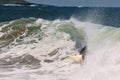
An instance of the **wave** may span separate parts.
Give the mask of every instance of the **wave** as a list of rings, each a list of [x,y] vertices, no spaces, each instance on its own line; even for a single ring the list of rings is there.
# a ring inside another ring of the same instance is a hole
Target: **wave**
[[[18,4],[0,4],[3,6],[22,6],[24,5]]]
[[[78,6],[78,8],[85,7],[83,6]]]
[[[41,6],[41,5],[34,4],[30,5],[18,4],[0,4],[2,6],[14,6],[12,7],[19,6],[28,6],[32,7]]]
[[[91,80],[93,79],[98,80],[100,79],[105,80],[109,78],[120,79],[119,75],[120,55],[120,49],[119,51],[120,45],[120,38],[119,36],[120,32],[120,28],[116,28],[111,26],[106,26],[92,23],[88,22],[82,22],[72,18],[69,20],[50,20],[52,21],[42,19],[32,18],[24,18],[16,20],[4,23],[0,23],[1,27],[0,32],[1,32],[0,43],[1,48],[0,51],[1,52],[0,57],[0,66],[4,66],[5,67],[1,67],[2,70],[6,70],[5,66],[8,65],[6,66],[10,67],[6,69],[9,69],[0,74],[6,76],[13,75],[15,75],[10,78],[12,79],[16,78],[17,79],[24,79],[24,80],[36,78],[36,80],[38,80],[44,77],[46,79],[44,80],[48,80],[48,78],[52,80],[56,79],[59,80],[59,79],[72,80],[76,77],[77,80],[81,79],[82,80]],[[68,55],[78,54],[82,47],[86,46],[86,44],[88,48],[88,52],[85,61],[83,65],[77,64],[68,58],[67,59]],[[28,75],[32,77],[25,79],[26,75]],[[6,77],[1,77],[2,80]],[[100,76],[104,76],[104,78],[102,77]],[[17,76],[19,77],[14,77]]]

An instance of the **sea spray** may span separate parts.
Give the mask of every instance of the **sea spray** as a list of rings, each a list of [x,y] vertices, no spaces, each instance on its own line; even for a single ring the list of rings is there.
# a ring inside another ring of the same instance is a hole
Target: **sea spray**
[[[119,31],[120,29],[118,28],[107,26],[95,24],[87,22],[81,22],[83,23],[76,21],[74,22],[81,23],[81,25],[79,24],[81,26],[85,26],[84,30],[86,34],[86,40],[88,48],[88,50],[84,65],[77,68],[76,69],[73,73],[71,73],[70,78],[69,76],[68,80],[74,80],[76,78],[78,80],[102,80],[100,79],[104,80],[108,79],[112,80],[114,79],[118,80],[120,79],[119,75],[120,73],[118,71],[120,70],[119,67],[120,66],[119,62],[120,58],[119,60],[120,53],[119,55],[120,51],[119,49],[120,47],[120,39],[118,35],[119,35]]]
[[[115,28],[113,27],[95,24],[88,22],[81,22],[75,19],[65,20],[55,20],[51,21],[42,19],[35,19],[32,21],[28,18],[29,19],[24,19],[18,20],[20,25],[24,26],[26,30],[25,30],[21,36],[17,36],[14,41],[10,42],[9,45],[7,45],[1,48],[0,61],[0,70],[1,68],[0,76],[2,76],[0,79],[6,79],[4,80],[13,79],[18,79],[29,80],[33,79],[38,80],[43,78],[46,80],[62,80],[60,79],[67,80],[72,80],[76,79],[81,80],[105,80],[109,78],[118,80],[120,79],[119,75],[119,71],[120,61],[119,56],[120,51],[119,49],[120,45],[119,40],[120,42],[119,35],[119,28]],[[87,45],[87,49],[88,49],[86,57],[83,65],[76,63],[68,58],[67,57],[68,55],[79,54],[79,50],[86,45]],[[26,23],[23,22],[27,20],[30,20],[30,22]],[[21,40],[17,42],[16,38]],[[14,25],[12,26],[8,26],[10,27],[14,27]],[[10,31],[10,28],[8,28],[8,31]],[[6,67],[7,65],[7,69],[6,71]]]

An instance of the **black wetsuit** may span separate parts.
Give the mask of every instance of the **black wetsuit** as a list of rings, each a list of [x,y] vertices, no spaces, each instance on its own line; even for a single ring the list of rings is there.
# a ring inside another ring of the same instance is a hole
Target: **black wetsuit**
[[[80,55],[82,55],[84,61],[87,49],[86,45],[85,47],[82,48],[80,52]]]

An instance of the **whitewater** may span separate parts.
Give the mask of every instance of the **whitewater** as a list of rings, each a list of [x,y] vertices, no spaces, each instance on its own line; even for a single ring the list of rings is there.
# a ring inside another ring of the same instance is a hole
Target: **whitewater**
[[[32,18],[21,18],[23,19],[14,20],[6,22],[0,23],[0,80],[120,80],[120,35],[119,37],[120,32],[120,28],[91,23],[92,22],[82,22],[72,18],[68,20],[62,20],[58,19],[54,20],[47,20],[39,18],[40,19]],[[70,55],[75,55],[79,54],[79,51],[85,46],[87,46],[87,54],[85,60],[83,64],[77,63],[67,57]]]

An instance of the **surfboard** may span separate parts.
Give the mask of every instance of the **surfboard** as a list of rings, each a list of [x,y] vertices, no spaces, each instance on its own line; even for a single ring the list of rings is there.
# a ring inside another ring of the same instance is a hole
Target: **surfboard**
[[[76,62],[80,62],[83,61],[82,55],[69,55],[69,58]]]

